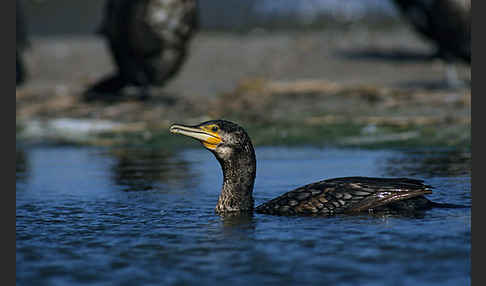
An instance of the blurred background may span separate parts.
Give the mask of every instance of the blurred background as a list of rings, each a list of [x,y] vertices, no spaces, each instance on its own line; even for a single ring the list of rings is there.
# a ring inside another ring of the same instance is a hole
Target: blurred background
[[[284,120],[315,125],[327,124],[373,126],[365,130],[378,130],[375,124],[400,128],[411,125],[468,124],[470,93],[470,34],[463,31],[470,30],[470,0],[445,1],[452,7],[441,9],[435,7],[439,1],[360,0],[252,1],[237,0],[225,1],[185,1],[191,16],[171,16],[184,25],[184,35],[171,42],[167,35],[143,36],[146,28],[152,32],[158,28],[138,27],[136,23],[148,18],[126,14],[130,9],[108,7],[108,2],[97,0],[69,2],[55,0],[51,1],[20,1],[24,24],[17,39],[21,65],[16,69],[23,72],[17,88],[17,129],[26,131],[23,127],[36,126],[19,135],[30,138],[56,132],[46,120],[60,128],[77,128],[55,120],[68,117],[72,123],[90,119],[116,120],[117,131],[124,128],[158,134],[172,121],[181,120],[197,121],[202,118],[224,117],[249,123]],[[468,134],[437,134],[441,138],[460,138],[461,144],[467,141]],[[295,95],[300,104],[284,116],[283,111]],[[170,14],[175,8],[150,8],[146,11]],[[143,63],[131,60],[137,51],[144,54]],[[284,94],[277,99],[264,94]],[[128,37],[127,29],[132,29],[133,38]],[[112,128],[99,126],[99,132]],[[126,19],[119,23],[112,19]],[[449,47],[449,42],[460,45]],[[138,99],[149,99],[149,104]]]
[[[349,0],[344,2],[335,0],[311,0],[301,1],[281,0],[277,1],[265,0],[261,1],[249,0],[245,1],[241,0],[218,1],[200,0],[198,8],[200,27],[205,30],[248,31],[261,27],[267,29],[324,28],[325,22],[350,23],[365,19],[376,22],[396,21],[398,14],[392,2],[385,0]],[[42,0],[24,2],[25,12],[29,19],[28,27],[30,32],[35,35],[92,34],[97,28],[102,18],[103,0],[88,0],[81,3],[77,2],[69,3],[59,0],[48,1]]]
[[[96,123],[91,120],[113,120],[117,123],[100,126],[95,133],[115,128],[156,133],[173,121],[188,120],[197,121],[202,118],[225,117],[256,124],[265,120],[291,120],[309,125],[330,124],[387,125],[402,127],[420,122],[427,124],[465,124],[469,123],[470,71],[470,46],[469,60],[442,52],[444,43],[471,43],[466,39],[449,37],[453,34],[442,19],[451,12],[425,6],[425,1],[413,1],[412,10],[400,1],[374,0],[238,1],[186,1],[193,21],[186,23],[186,35],[175,44],[163,35],[153,37],[165,43],[160,46],[151,46],[149,37],[124,40],[125,29],[132,27],[136,35],[143,35],[144,31],[128,20],[120,24],[112,19],[137,19],[120,8],[110,9],[107,2],[98,0],[68,2],[54,1],[21,1],[17,19],[22,19],[17,30],[18,53],[17,76],[21,71],[17,87],[17,129],[27,131],[17,134],[24,138],[34,138],[48,134],[57,134],[59,130],[49,127],[83,129],[57,122],[60,118],[69,118],[72,125],[88,119],[90,127]],[[133,54],[135,41],[146,55],[154,47],[159,52],[141,64],[122,56],[129,48]],[[262,96],[269,93],[296,95],[302,104],[290,114],[282,115],[290,99],[282,95],[276,103],[274,97]],[[467,141],[467,134],[437,135],[442,138],[460,138]],[[451,25],[461,27],[465,23],[451,21],[455,17],[447,16]],[[460,20],[469,14],[453,13],[457,7],[452,7],[452,13]],[[176,11],[172,8],[156,8],[151,11]],[[198,103],[209,99],[213,100],[210,105]],[[433,31],[438,37],[428,35],[424,30]],[[150,98],[149,103],[143,103],[139,98]],[[460,28],[455,34],[465,34]],[[262,107],[271,108],[262,113]],[[320,99],[309,98],[309,94]],[[105,26],[105,34],[100,33]]]

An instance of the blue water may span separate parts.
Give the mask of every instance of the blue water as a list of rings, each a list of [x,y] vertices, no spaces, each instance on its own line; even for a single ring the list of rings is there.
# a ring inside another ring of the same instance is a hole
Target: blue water
[[[203,148],[178,151],[159,149],[110,149],[86,147],[35,146],[17,148],[16,185],[16,285],[268,285],[470,285],[471,209],[435,209],[417,217],[381,216],[360,215],[325,218],[305,217],[281,217],[258,214],[247,216],[221,218],[214,213],[222,178],[218,162]],[[470,165],[471,157],[469,152],[449,150],[412,150],[408,151],[264,147],[256,149],[258,162],[254,194],[256,205],[298,186],[325,178],[356,175],[371,176],[406,176],[423,179],[436,188],[429,198],[435,201],[471,205]]]

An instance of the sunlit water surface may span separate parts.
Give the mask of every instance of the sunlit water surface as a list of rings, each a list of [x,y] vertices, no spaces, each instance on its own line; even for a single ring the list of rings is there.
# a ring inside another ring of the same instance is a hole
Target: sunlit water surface
[[[310,217],[281,217],[257,214],[245,217],[221,218],[214,213],[222,178],[219,165],[210,153],[202,149],[171,152],[161,149],[112,149],[36,146],[17,149],[16,180],[16,281],[18,285],[236,285],[470,285],[471,209],[434,209],[416,217],[374,217],[367,215],[324,218]],[[256,148],[258,163],[254,195],[256,205],[301,185],[326,178],[357,175],[422,178],[436,190],[428,197],[435,201],[471,205],[470,168],[470,152],[441,150],[374,151],[353,149],[282,148]]]

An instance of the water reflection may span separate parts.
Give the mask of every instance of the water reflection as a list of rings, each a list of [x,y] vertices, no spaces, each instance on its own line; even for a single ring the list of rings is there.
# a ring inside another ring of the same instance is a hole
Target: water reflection
[[[243,212],[237,212],[235,213],[220,215],[220,218],[222,222],[222,226],[221,233],[224,238],[240,242],[251,241],[254,237],[256,226],[253,213]]]
[[[19,181],[25,181],[28,174],[28,171],[27,156],[26,152],[22,149],[17,148],[16,151],[16,180]]]
[[[408,151],[401,153],[395,153],[398,155],[389,157],[384,159],[384,173],[388,176],[400,177],[404,176],[421,177],[440,177],[463,176],[469,176],[471,173],[471,152],[467,150],[461,150],[456,149],[452,150],[430,150]]]
[[[154,148],[111,150],[88,147],[47,147],[18,149],[16,172],[29,174],[28,183],[22,186],[26,191],[16,191],[16,269],[17,285],[31,285],[33,280],[40,285],[104,284],[115,285],[133,284],[170,285],[214,285],[223,280],[235,285],[262,284],[312,284],[317,281],[342,285],[392,285],[398,279],[408,279],[410,284],[431,285],[465,285],[470,275],[470,209],[432,210],[420,219],[406,217],[364,215],[324,218],[302,217],[283,217],[255,214],[245,214],[217,216],[214,211],[221,180],[220,168],[205,150],[186,151],[176,155]],[[347,176],[350,171],[365,175],[382,175],[381,168],[396,164],[390,158],[400,161],[393,167],[400,171],[404,165],[440,165],[444,162],[461,162],[459,154],[444,152],[407,152],[301,149],[278,149],[270,147],[259,151],[260,173],[256,188],[271,199],[299,181],[310,182],[326,173],[331,177]],[[452,177],[429,179],[446,191],[436,192],[438,201],[462,204],[471,204],[469,177]],[[142,190],[151,187],[155,191],[121,192],[117,190]],[[413,164],[407,162],[417,156]],[[302,171],[295,170],[296,163]],[[447,157],[440,160],[434,157]]]
[[[232,213],[225,213],[220,215],[221,221],[223,222],[223,226],[228,227],[253,227],[254,225],[254,214],[250,212],[234,212]]]
[[[124,191],[137,191],[150,190],[162,186],[180,186],[181,183],[185,184],[190,183],[183,178],[193,178],[190,174],[188,162],[172,156],[167,150],[154,148],[135,148],[131,149],[117,149],[113,150],[109,153],[116,161],[112,168],[113,179],[118,186],[122,186]]]

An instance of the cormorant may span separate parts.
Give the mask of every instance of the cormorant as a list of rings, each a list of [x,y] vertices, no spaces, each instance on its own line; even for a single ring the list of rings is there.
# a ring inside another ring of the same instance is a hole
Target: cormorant
[[[367,212],[410,213],[429,209],[433,207],[453,207],[454,205],[434,203],[423,196],[432,193],[432,187],[424,184],[422,180],[401,178],[344,177],[324,180],[303,186],[286,193],[257,207],[255,211],[259,213],[278,215],[318,215],[327,216],[339,214]],[[221,214],[232,212],[251,212],[254,208],[254,200],[252,195],[256,173],[256,161],[254,149],[248,135],[244,129],[235,123],[223,120],[211,120],[195,126],[188,126],[175,124],[170,127],[171,133],[184,135],[198,140],[215,155],[223,170],[223,185],[215,211]]]
[[[107,0],[104,10],[104,16],[99,33],[105,36],[108,42],[110,50],[117,68],[116,73],[103,79],[89,88],[84,94],[84,99],[88,101],[105,98],[109,95],[118,95],[122,88],[130,85],[140,87],[140,98],[145,100],[148,96],[147,87],[152,86],[162,86],[179,71],[186,58],[189,41],[197,27],[197,5],[196,0]]]
[[[453,58],[459,58],[470,64],[471,60],[471,0],[394,0],[395,5],[398,7],[402,14],[413,26],[419,33],[435,43],[438,49],[437,55],[442,58],[449,60]]]

